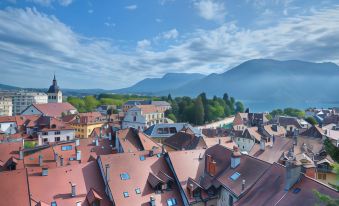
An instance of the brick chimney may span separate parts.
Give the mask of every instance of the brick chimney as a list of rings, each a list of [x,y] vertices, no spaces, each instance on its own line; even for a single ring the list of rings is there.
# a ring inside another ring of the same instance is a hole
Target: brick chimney
[[[233,146],[233,152],[231,156],[231,168],[235,168],[240,164],[241,154],[239,151],[239,150],[238,146]]]

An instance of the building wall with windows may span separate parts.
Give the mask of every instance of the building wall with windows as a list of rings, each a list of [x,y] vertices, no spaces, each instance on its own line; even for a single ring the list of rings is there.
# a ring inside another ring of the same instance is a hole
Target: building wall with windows
[[[142,111],[143,110],[137,107],[134,107],[128,110],[122,123],[122,127],[123,129],[131,127],[137,129],[145,130],[147,128],[155,124],[164,123],[165,121],[164,113],[162,112],[152,112],[146,113]]]
[[[12,98],[10,97],[0,96],[0,116],[12,116],[13,105],[12,104]]]
[[[240,150],[240,151],[244,151],[249,152],[251,150],[255,143],[256,142],[252,139],[240,137],[236,137],[235,136],[234,141],[238,146]]]
[[[38,145],[41,145],[49,143],[57,142],[61,141],[65,141],[74,140],[75,138],[75,134],[74,130],[59,130],[55,131],[41,131],[37,132],[38,136]]]
[[[19,115],[28,107],[34,103],[35,104],[49,103],[48,102],[48,96],[44,93],[39,93],[25,92],[21,92],[19,93],[15,93],[12,98],[13,104],[13,115]]]
[[[78,123],[80,124],[75,123],[71,123],[70,125],[75,131],[75,137],[80,138],[88,138],[94,129],[98,127],[102,127],[104,123],[102,122],[98,122],[96,123],[88,124],[84,124]]]

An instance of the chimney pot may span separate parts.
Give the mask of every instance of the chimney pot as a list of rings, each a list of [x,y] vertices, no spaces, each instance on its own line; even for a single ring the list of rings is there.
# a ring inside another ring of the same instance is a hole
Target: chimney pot
[[[152,195],[150,198],[150,204],[151,206],[155,206],[155,199]]]
[[[245,188],[245,182],[246,182],[244,178],[242,181],[242,192]]]
[[[43,157],[40,153],[39,158],[39,166],[41,167],[43,164]]]
[[[77,139],[76,138],[75,143],[76,146],[80,146],[80,141],[81,140]]]
[[[81,152],[79,149],[76,153],[76,160],[79,161],[81,160]]]
[[[60,157],[60,166],[63,166],[64,164],[64,159],[61,155]]]
[[[24,153],[22,149],[20,147],[19,155],[19,159],[22,160],[23,160],[24,157]]]
[[[108,164],[105,165],[106,173],[106,180],[108,184],[109,178],[109,171],[110,165]]]
[[[71,196],[74,197],[76,196],[76,184],[70,182],[71,186]]]

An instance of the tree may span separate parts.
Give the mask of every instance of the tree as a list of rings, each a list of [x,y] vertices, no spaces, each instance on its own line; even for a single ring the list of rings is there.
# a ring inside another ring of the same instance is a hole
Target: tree
[[[99,104],[99,103],[94,96],[86,96],[84,99],[84,100],[86,111],[90,112],[94,110],[94,108],[96,108]]]
[[[195,119],[195,123],[198,125],[202,125],[204,122],[204,109],[201,96],[198,96],[195,101],[194,106],[194,110],[195,116],[194,114]]]
[[[172,113],[170,113],[170,115],[169,113],[167,117],[172,120],[172,121],[177,122],[177,120],[174,114]]]
[[[312,125],[317,125],[317,122],[315,118],[313,117],[307,117],[305,120]]]
[[[111,107],[110,106],[107,110],[107,114],[109,118],[109,123],[111,119],[111,117],[112,113],[113,115],[113,108]]]
[[[231,115],[231,111],[229,105],[226,104],[224,109],[224,113],[225,117],[229,117]]]
[[[172,99],[171,94],[168,94],[167,101],[172,101]]]
[[[236,106],[235,111],[235,113],[240,113],[238,112],[243,113],[244,111],[244,106],[242,102],[238,101],[235,103],[235,108]]]

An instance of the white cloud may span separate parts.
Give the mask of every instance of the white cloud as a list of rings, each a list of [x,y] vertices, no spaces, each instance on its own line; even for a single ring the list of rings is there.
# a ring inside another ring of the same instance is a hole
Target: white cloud
[[[138,41],[137,44],[137,50],[141,51],[146,49],[150,47],[151,46],[151,42],[149,40],[143,39],[145,40]]]
[[[70,5],[73,1],[74,0],[27,0],[25,1],[36,3],[34,4],[38,4],[42,6],[52,6],[52,4],[56,2],[60,5],[62,6],[66,6]]]
[[[137,42],[136,49],[122,50],[114,40],[85,37],[76,33],[70,28],[61,22],[55,17],[41,13],[34,9],[10,9],[0,10],[0,64],[1,82],[23,86],[39,87],[50,84],[50,76],[56,71],[59,79],[64,81],[63,87],[81,88],[115,88],[127,86],[146,77],[153,77],[162,75],[168,72],[199,72],[204,73],[221,72],[246,60],[256,58],[271,58],[283,60],[294,59],[313,61],[331,61],[339,64],[339,7],[333,6],[333,8],[315,11],[310,15],[285,18],[270,27],[258,29],[248,29],[240,28],[235,22],[223,24],[212,30],[198,30],[179,35],[168,35],[177,39],[164,48],[158,49],[147,39]],[[131,74],[136,74],[131,79]]]
[[[176,39],[179,35],[179,31],[178,33],[177,29],[173,28],[175,29],[172,29],[168,31],[162,33],[155,37],[154,40],[157,41],[163,39],[167,40],[172,39]]]
[[[137,9],[137,5],[135,4],[131,5],[129,5],[125,7],[125,9],[130,10],[136,10]]]
[[[225,6],[223,2],[216,0],[195,0],[194,2],[194,6],[198,12],[199,15],[203,18],[207,20],[210,20],[223,21],[225,17],[226,13]]]
[[[108,27],[115,27],[117,25],[115,23],[105,22],[104,25]]]

